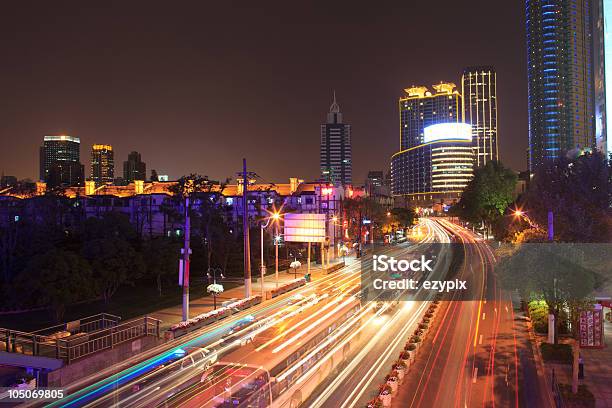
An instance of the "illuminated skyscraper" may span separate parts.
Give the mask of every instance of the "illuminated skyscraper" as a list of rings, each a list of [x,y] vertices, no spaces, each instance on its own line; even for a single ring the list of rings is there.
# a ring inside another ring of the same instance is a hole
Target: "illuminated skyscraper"
[[[334,93],[334,98],[328,114],[326,123],[321,125],[320,163],[321,175],[322,180],[336,184],[340,184],[347,185],[352,184],[352,164],[351,141],[351,126],[343,122],[342,115]]]
[[[465,121],[471,125],[472,131],[474,154],[474,167],[480,167],[492,160],[499,160],[498,153],[497,130],[497,107],[496,84],[496,73],[493,67],[487,66],[480,67],[469,67],[464,69],[462,77],[462,92],[464,104],[463,108]]]
[[[591,0],[526,0],[526,22],[527,40],[530,170],[532,171],[549,159],[554,159],[573,149],[591,149],[595,143],[592,59],[592,49]]]
[[[64,135],[57,136],[44,136],[43,144],[40,148],[40,180],[47,182],[50,186],[69,185],[77,185],[82,183],[83,179],[83,167],[80,161],[80,138]]]
[[[608,112],[612,107],[612,0],[593,0],[593,21],[594,25],[593,36],[593,50],[595,86],[594,90],[595,96],[595,132],[596,146],[599,150],[607,155],[612,152],[612,137],[608,137],[607,133],[611,125],[609,122],[612,118],[612,112]]]
[[[391,186],[393,196],[404,196],[409,200],[425,204],[442,201],[451,202],[457,199],[473,175],[473,162],[472,133],[470,125],[463,123],[462,106],[462,98],[453,83],[441,83],[433,86],[435,93],[429,92],[425,86],[406,88],[407,96],[399,98],[400,132],[400,150],[391,157]]]
[[[95,144],[92,146],[91,157],[91,180],[97,183],[112,183],[114,179],[114,159],[113,150],[111,145]]]

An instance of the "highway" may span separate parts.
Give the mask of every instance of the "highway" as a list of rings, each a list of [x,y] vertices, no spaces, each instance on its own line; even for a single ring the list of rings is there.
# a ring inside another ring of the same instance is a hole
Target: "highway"
[[[265,302],[185,337],[180,338],[149,353],[153,356],[93,384],[88,385],[64,399],[48,405],[73,407],[90,406],[149,406],[153,402],[157,403],[183,392],[183,388],[189,388],[207,367],[219,360],[226,354],[244,346],[244,343],[257,339],[257,335],[275,326],[286,324],[297,326],[297,322],[291,319],[304,319],[308,313],[316,313],[319,307],[347,295],[354,296],[359,291],[360,263],[356,262],[337,273],[325,276],[301,289],[293,291],[271,302]],[[421,246],[434,241],[435,235],[432,230],[433,223],[424,220],[423,229],[427,231],[421,242]],[[386,248],[386,251],[401,253],[407,249],[407,244]],[[296,318],[296,308],[300,308],[300,316]]]
[[[363,407],[378,392],[378,386],[384,382],[384,378],[391,370],[392,364],[396,362],[399,354],[429,305],[429,301],[402,301],[396,310],[382,316],[373,329],[371,336],[364,336],[364,340],[349,362],[331,378],[323,384],[306,403],[305,406],[330,408]],[[449,243],[450,239],[446,231],[434,222],[424,220],[429,230],[430,239],[438,243]],[[435,269],[430,278],[443,279],[446,274],[446,264],[438,263],[439,268]],[[440,249],[449,249],[449,246],[439,246]]]
[[[392,407],[490,407],[549,406],[537,390],[529,395],[519,393],[519,385],[527,381],[538,381],[530,377],[535,370],[529,363],[519,365],[519,358],[530,351],[528,342],[520,343],[516,339],[524,334],[517,330],[512,301],[509,294],[504,292],[497,286],[493,269],[495,257],[488,244],[472,232],[445,219],[436,219],[437,223],[442,226],[462,244],[464,256],[459,275],[470,282],[468,291],[455,293],[443,303],[442,314],[431,343],[422,349],[416,363],[393,403]]]

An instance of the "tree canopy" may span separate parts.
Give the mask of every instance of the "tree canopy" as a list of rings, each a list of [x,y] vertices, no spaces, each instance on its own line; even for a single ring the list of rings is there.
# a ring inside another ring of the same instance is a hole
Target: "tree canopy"
[[[516,174],[511,170],[503,166],[500,162],[490,161],[485,165],[476,169],[473,177],[463,192],[455,210],[461,218],[467,221],[475,223],[482,222],[489,224],[493,223],[503,215],[507,207],[514,201],[513,194],[517,179]]]

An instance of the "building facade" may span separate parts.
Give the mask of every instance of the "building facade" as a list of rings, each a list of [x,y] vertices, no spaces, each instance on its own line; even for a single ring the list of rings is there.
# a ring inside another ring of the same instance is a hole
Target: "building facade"
[[[50,186],[67,185],[77,185],[82,184],[84,176],[83,171],[83,167],[80,161],[80,139],[76,137],[63,135],[59,136],[44,136],[43,144],[40,148],[40,180],[47,182]]]
[[[608,113],[608,109],[612,108],[612,63],[606,64],[606,60],[612,61],[612,0],[593,0],[593,49],[594,71],[595,123],[595,141],[597,149],[607,156],[612,152],[612,138],[608,137],[607,132],[610,127],[608,122],[612,116]]]
[[[530,168],[532,172],[548,160],[555,159],[574,149],[591,149],[595,143],[592,41],[591,0],[526,0],[526,23],[527,43]]]
[[[91,172],[90,179],[95,182],[100,184],[105,183],[112,183],[114,180],[114,157],[112,145],[98,144],[93,144],[91,152]]]
[[[334,99],[327,115],[326,123],[321,125],[320,164],[321,176],[321,180],[327,182],[335,184],[348,185],[352,184],[352,161],[351,138],[351,125],[343,122],[343,118],[334,93]]]
[[[465,122],[471,124],[474,153],[474,167],[484,166],[488,161],[499,161],[497,126],[497,106],[496,83],[496,73],[494,68],[490,66],[481,67],[469,67],[464,69],[461,80],[463,101],[463,109]]]
[[[441,83],[433,86],[436,93],[432,93],[424,86],[413,87],[405,89],[407,96],[399,98],[400,132],[400,150],[391,157],[391,191],[394,196],[402,196],[418,205],[425,205],[441,202],[451,202],[457,199],[473,175],[472,131],[470,125],[463,123],[462,98],[453,83]]]
[[[128,183],[132,182],[135,180],[146,180],[146,163],[141,160],[141,154],[133,150],[128,156],[128,160],[123,162],[123,182]]]

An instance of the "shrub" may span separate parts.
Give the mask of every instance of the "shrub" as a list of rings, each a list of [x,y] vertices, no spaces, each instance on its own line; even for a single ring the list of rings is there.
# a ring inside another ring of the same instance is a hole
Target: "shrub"
[[[568,403],[569,406],[575,407],[594,408],[595,406],[595,397],[591,392],[586,385],[579,385],[577,394],[573,394],[571,391],[571,385],[565,384],[559,384],[559,388],[564,401]]]
[[[428,325],[423,323],[420,323],[422,324],[418,324],[420,325],[418,326],[420,330],[424,330],[428,328]]]
[[[400,359],[404,360],[408,360],[410,357],[409,353],[406,351],[402,351],[399,356]],[[415,346],[413,345],[412,345],[413,347]]]
[[[411,343],[417,343],[421,342],[421,338],[417,335],[415,335],[411,337],[410,340]]]
[[[556,362],[560,363],[571,364],[573,359],[572,347],[568,344],[558,344],[542,343],[540,347],[543,359],[547,362]]]
[[[416,348],[415,344],[411,343],[407,343],[404,348],[404,350],[408,351],[412,351],[416,350]]]
[[[423,334],[423,330],[419,329],[416,329],[414,332],[414,336],[421,336]]]
[[[382,401],[379,400],[381,399],[376,398],[372,400],[368,402],[369,403],[365,406],[368,408],[382,408],[383,406]]]
[[[429,313],[429,312],[425,314],[425,318],[431,319],[433,317],[433,313]]]
[[[532,322],[534,330],[539,333],[548,333],[548,307],[545,301],[541,300],[534,300],[528,303],[528,312]],[[560,311],[558,330],[559,334],[567,334],[568,318],[566,311]]]
[[[399,369],[403,370],[407,368],[407,364],[400,360],[398,360],[393,366],[393,370],[397,370]]]
[[[392,392],[391,386],[385,383],[379,387],[379,395],[390,395]]]
[[[423,323],[430,323],[431,320],[429,320],[431,319],[426,317],[422,319]]]

